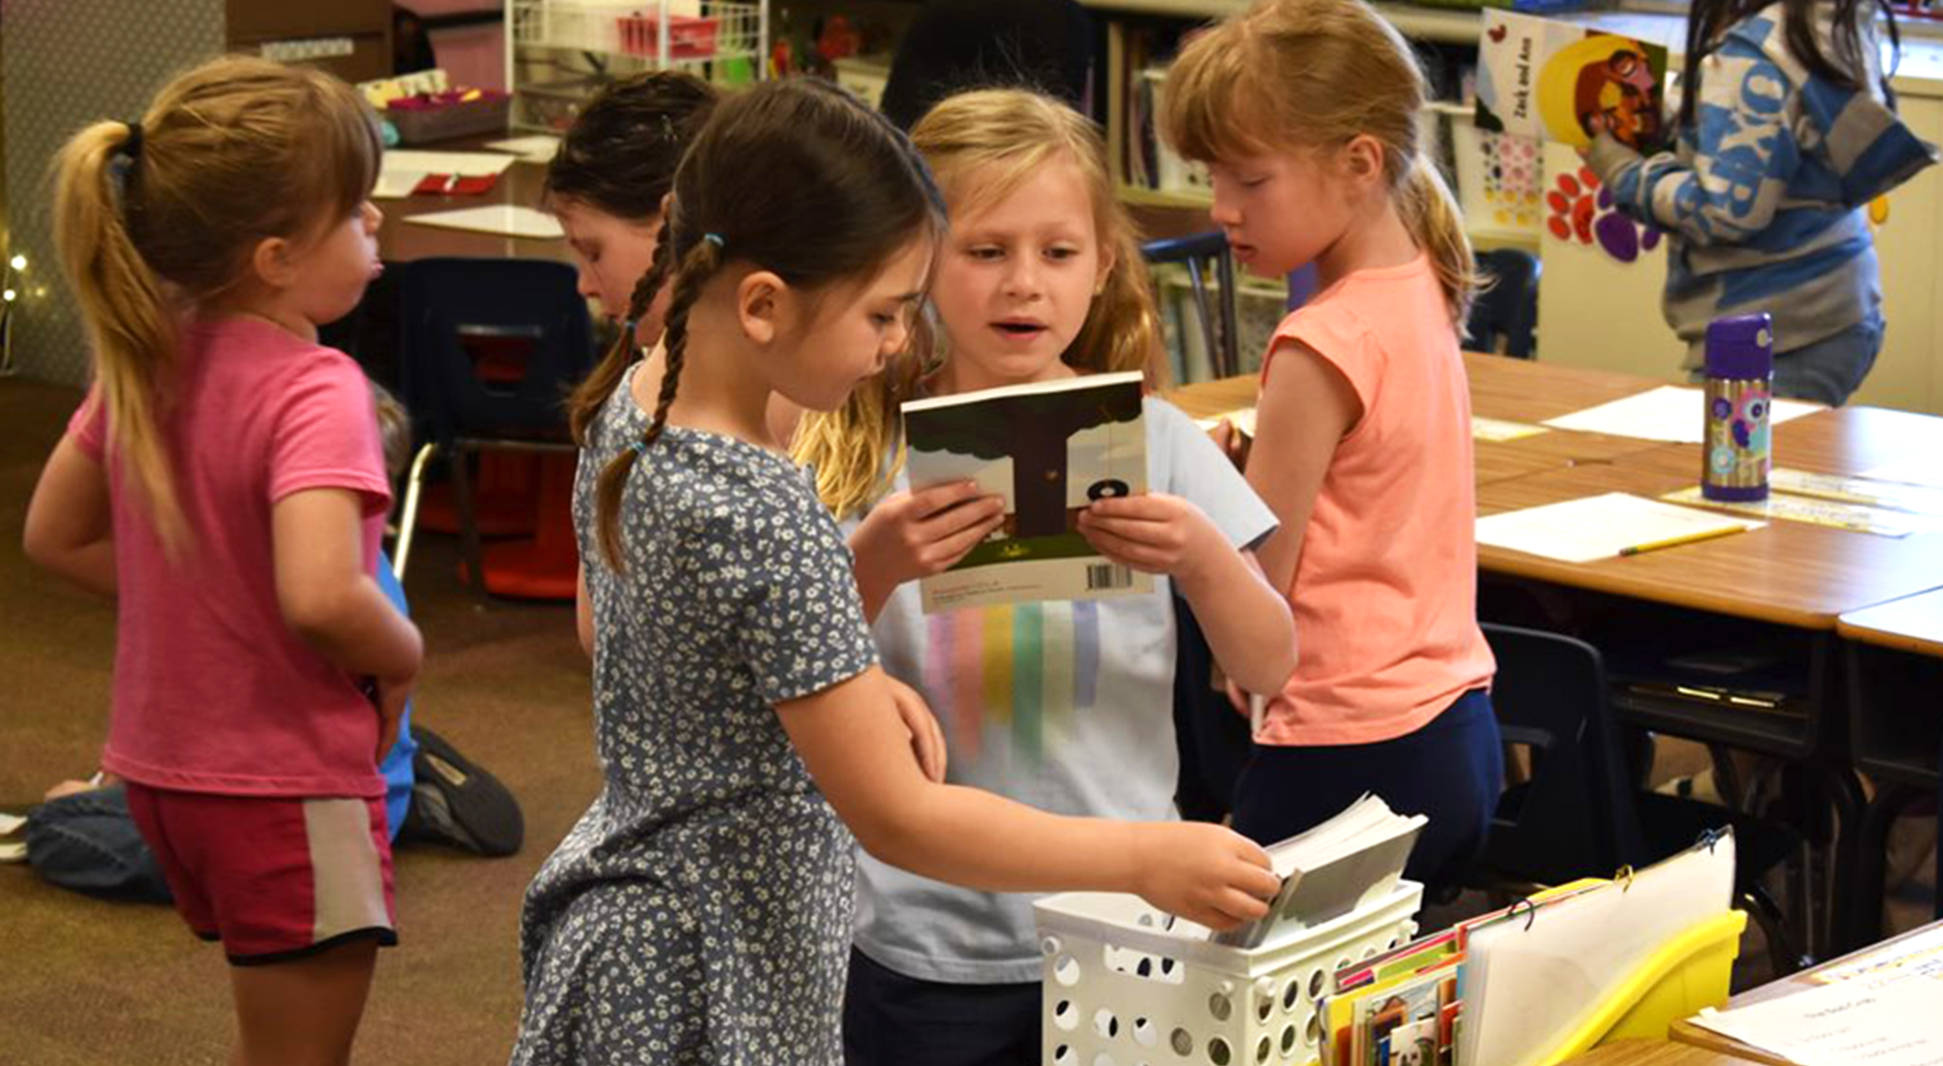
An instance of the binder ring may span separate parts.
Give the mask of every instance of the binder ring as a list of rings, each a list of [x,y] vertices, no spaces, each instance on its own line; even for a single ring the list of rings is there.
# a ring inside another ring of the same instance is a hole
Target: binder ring
[[[1622,882],[1622,893],[1629,892],[1634,880],[1635,873],[1634,868],[1629,864],[1621,866],[1615,873],[1614,880]]]
[[[1523,897],[1513,903],[1507,912],[1508,916],[1514,915],[1521,904],[1527,908],[1527,916],[1524,931],[1529,931],[1535,919],[1536,905],[1529,897]]]

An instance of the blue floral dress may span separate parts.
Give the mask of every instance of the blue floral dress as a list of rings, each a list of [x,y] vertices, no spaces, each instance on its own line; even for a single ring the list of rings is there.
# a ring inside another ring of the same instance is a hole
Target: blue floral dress
[[[573,506],[595,624],[594,713],[604,789],[536,876],[525,897],[520,938],[526,999],[513,1064],[618,1063],[836,1066],[841,1062],[840,1005],[853,922],[853,839],[811,781],[772,707],[852,678],[876,663],[842,535],[801,471],[775,453],[732,438],[673,427],[635,464],[620,509],[627,572],[618,575],[602,564],[595,536],[595,481],[611,457],[640,437],[647,421],[624,382],[606,405],[580,463]]]

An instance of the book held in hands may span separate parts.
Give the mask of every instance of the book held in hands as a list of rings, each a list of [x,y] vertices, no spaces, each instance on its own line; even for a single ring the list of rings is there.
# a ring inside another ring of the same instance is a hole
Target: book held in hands
[[[1005,498],[1004,523],[949,570],[920,580],[923,612],[1019,602],[1093,599],[1152,591],[1153,577],[1104,558],[1078,530],[1077,517],[1095,501],[1147,492],[1147,470],[1142,373],[1097,374],[902,403],[911,490],[971,479],[985,492]]]

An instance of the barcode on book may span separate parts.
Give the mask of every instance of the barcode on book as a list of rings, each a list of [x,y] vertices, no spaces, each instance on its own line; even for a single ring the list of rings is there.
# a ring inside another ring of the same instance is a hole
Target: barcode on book
[[[1133,573],[1129,567],[1115,564],[1089,564],[1086,568],[1087,572],[1086,585],[1087,590],[1118,589],[1130,588],[1133,583]]]

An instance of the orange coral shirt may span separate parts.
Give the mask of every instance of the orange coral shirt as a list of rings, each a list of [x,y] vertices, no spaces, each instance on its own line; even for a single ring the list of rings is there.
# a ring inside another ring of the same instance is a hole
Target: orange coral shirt
[[[1496,664],[1477,624],[1474,471],[1467,375],[1436,276],[1425,256],[1403,266],[1354,272],[1291,314],[1277,329],[1262,375],[1262,388],[1270,387],[1276,345],[1294,339],[1318,353],[1345,377],[1362,403],[1363,417],[1338,444],[1304,533],[1301,554],[1288,595],[1300,640],[1298,666],[1280,695],[1272,701],[1258,741],[1276,745],[1344,745],[1386,741],[1418,730],[1470,689],[1488,685]]]

